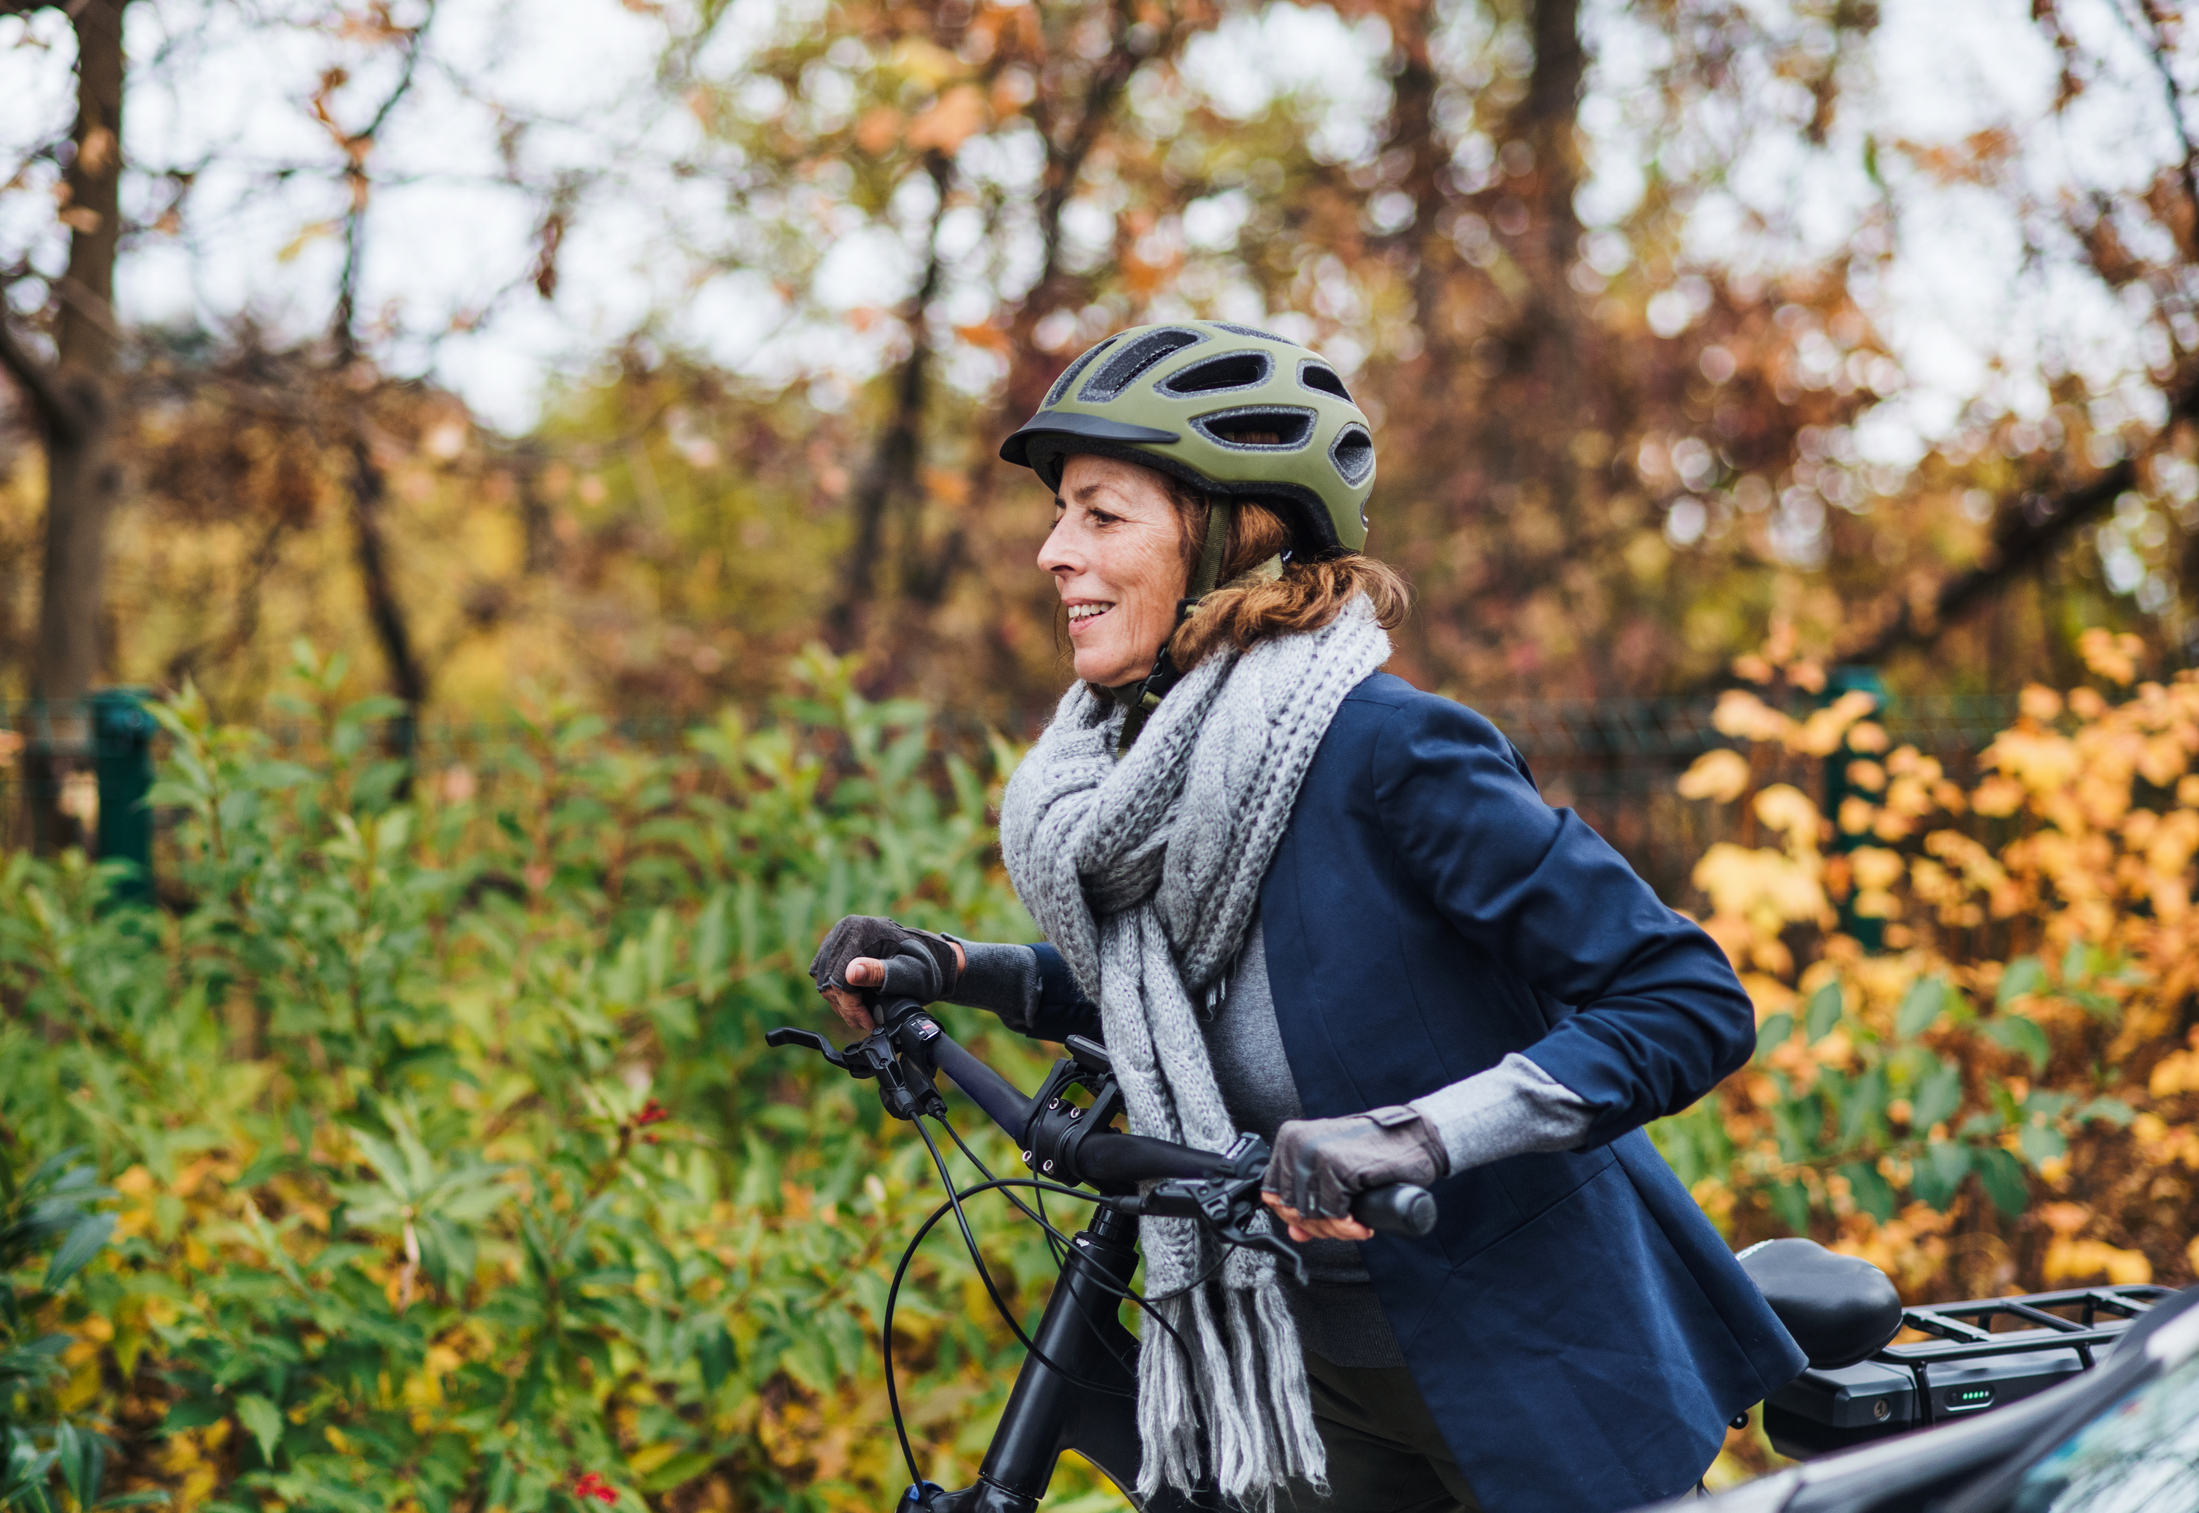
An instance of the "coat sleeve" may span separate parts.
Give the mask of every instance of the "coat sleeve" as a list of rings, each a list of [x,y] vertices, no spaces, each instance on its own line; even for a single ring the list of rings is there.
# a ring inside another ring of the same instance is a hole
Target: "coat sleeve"
[[[1754,1008],[1720,948],[1699,928],[1663,904],[1618,854],[1570,810],[1554,810],[1543,801],[1514,748],[1485,718],[1448,700],[1425,696],[1397,709],[1376,744],[1373,765],[1377,808],[1395,856],[1448,922],[1558,1004],[1572,1008],[1523,1054],[1592,1107],[1593,1118],[1582,1148],[1594,1147],[1689,1105],[1747,1062],[1754,1047]]]
[[[1032,947],[1038,962],[1039,988],[1037,1002],[1026,1025],[1017,1026],[1033,1038],[1059,1042],[1071,1034],[1079,1034],[1095,1041],[1104,1041],[1099,1008],[1082,994],[1064,958],[1050,944],[1040,943]]]

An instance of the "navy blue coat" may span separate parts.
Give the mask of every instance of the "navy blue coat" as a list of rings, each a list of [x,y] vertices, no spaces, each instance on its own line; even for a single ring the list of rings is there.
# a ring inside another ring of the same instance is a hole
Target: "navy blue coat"
[[[1482,1504],[1493,1513],[1598,1513],[1687,1491],[1715,1456],[1728,1420],[1798,1374],[1805,1358],[1640,1127],[1689,1105],[1746,1062],[1754,1043],[1753,1009],[1718,946],[1667,907],[1576,814],[1546,806],[1517,750],[1481,715],[1378,672],[1347,696],[1315,756],[1261,893],[1263,944],[1282,1039],[1307,1117],[1337,1116],[1407,1101],[1522,1053],[1593,1106],[1596,1121],[1582,1149],[1504,1159],[1438,1183],[1441,1222],[1427,1238],[1378,1237],[1359,1248],[1418,1386]],[[1040,948],[1043,1001],[1034,1034],[1097,1033],[1097,1016],[1054,951]]]

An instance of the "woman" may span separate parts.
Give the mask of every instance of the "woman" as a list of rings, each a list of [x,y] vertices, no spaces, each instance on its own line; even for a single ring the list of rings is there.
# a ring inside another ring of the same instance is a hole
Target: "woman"
[[[1006,866],[1048,945],[960,943],[868,917],[841,921],[811,970],[852,1028],[870,1027],[855,991],[879,981],[876,958],[920,937],[957,985],[951,995],[1044,1040],[1082,1032],[1109,1045],[1135,1131],[1218,1150],[1245,1130],[1272,1141],[1267,1200],[1305,1250],[1312,1282],[1299,1289],[1260,1254],[1211,1255],[1184,1221],[1142,1220],[1149,1292],[1183,1292],[1172,1320],[1195,1348],[1141,1353],[1140,1412],[1145,1487],[1209,1479],[1240,1500],[1355,1512],[1620,1509],[1687,1490],[1713,1458],[1728,1420],[1800,1371],[1801,1355],[1640,1128],[1709,1092],[1753,1047],[1752,1008],[1717,946],[1658,899],[1577,816],[1544,806],[1517,751],[1482,717],[1379,672],[1406,595],[1394,572],[1360,553],[1374,462],[1367,424],[1331,369],[1303,347],[1235,326],[1193,322],[1130,330],[1081,356],[1002,452],[1056,490],[1057,519],[1039,558],[1064,603],[1078,680],[1009,784],[1001,820]],[[1442,1220],[1427,1238],[1374,1237],[1347,1217],[1353,1192],[1402,1179],[1433,1186]]]

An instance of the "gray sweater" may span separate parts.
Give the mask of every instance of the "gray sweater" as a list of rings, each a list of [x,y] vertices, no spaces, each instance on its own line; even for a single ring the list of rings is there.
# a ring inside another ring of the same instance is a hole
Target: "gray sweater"
[[[1511,1054],[1495,1067],[1431,1092],[1411,1103],[1438,1129],[1454,1173],[1514,1154],[1571,1149],[1588,1132],[1590,1105],[1523,1056]],[[1268,982],[1262,931],[1256,918],[1218,1008],[1203,1029],[1220,1094],[1238,1128],[1272,1142],[1280,1123],[1303,1116],[1303,1106],[1286,1058]],[[1353,1241],[1315,1241],[1303,1245],[1309,1280],[1304,1288],[1283,1276],[1305,1347],[1334,1364],[1350,1367],[1398,1367],[1405,1361]],[[1028,1031],[1040,997],[1037,957],[1029,946],[964,942],[966,965],[952,1001],[993,1011],[1011,1028]]]

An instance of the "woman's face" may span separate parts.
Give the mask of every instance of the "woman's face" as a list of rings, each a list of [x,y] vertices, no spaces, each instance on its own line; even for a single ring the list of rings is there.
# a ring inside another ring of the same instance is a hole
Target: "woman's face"
[[[1058,516],[1037,560],[1052,575],[1068,613],[1076,676],[1094,684],[1118,686],[1147,676],[1175,623],[1177,605],[1186,587],[1179,514],[1158,472],[1111,458],[1076,456],[1067,460],[1057,501]]]

